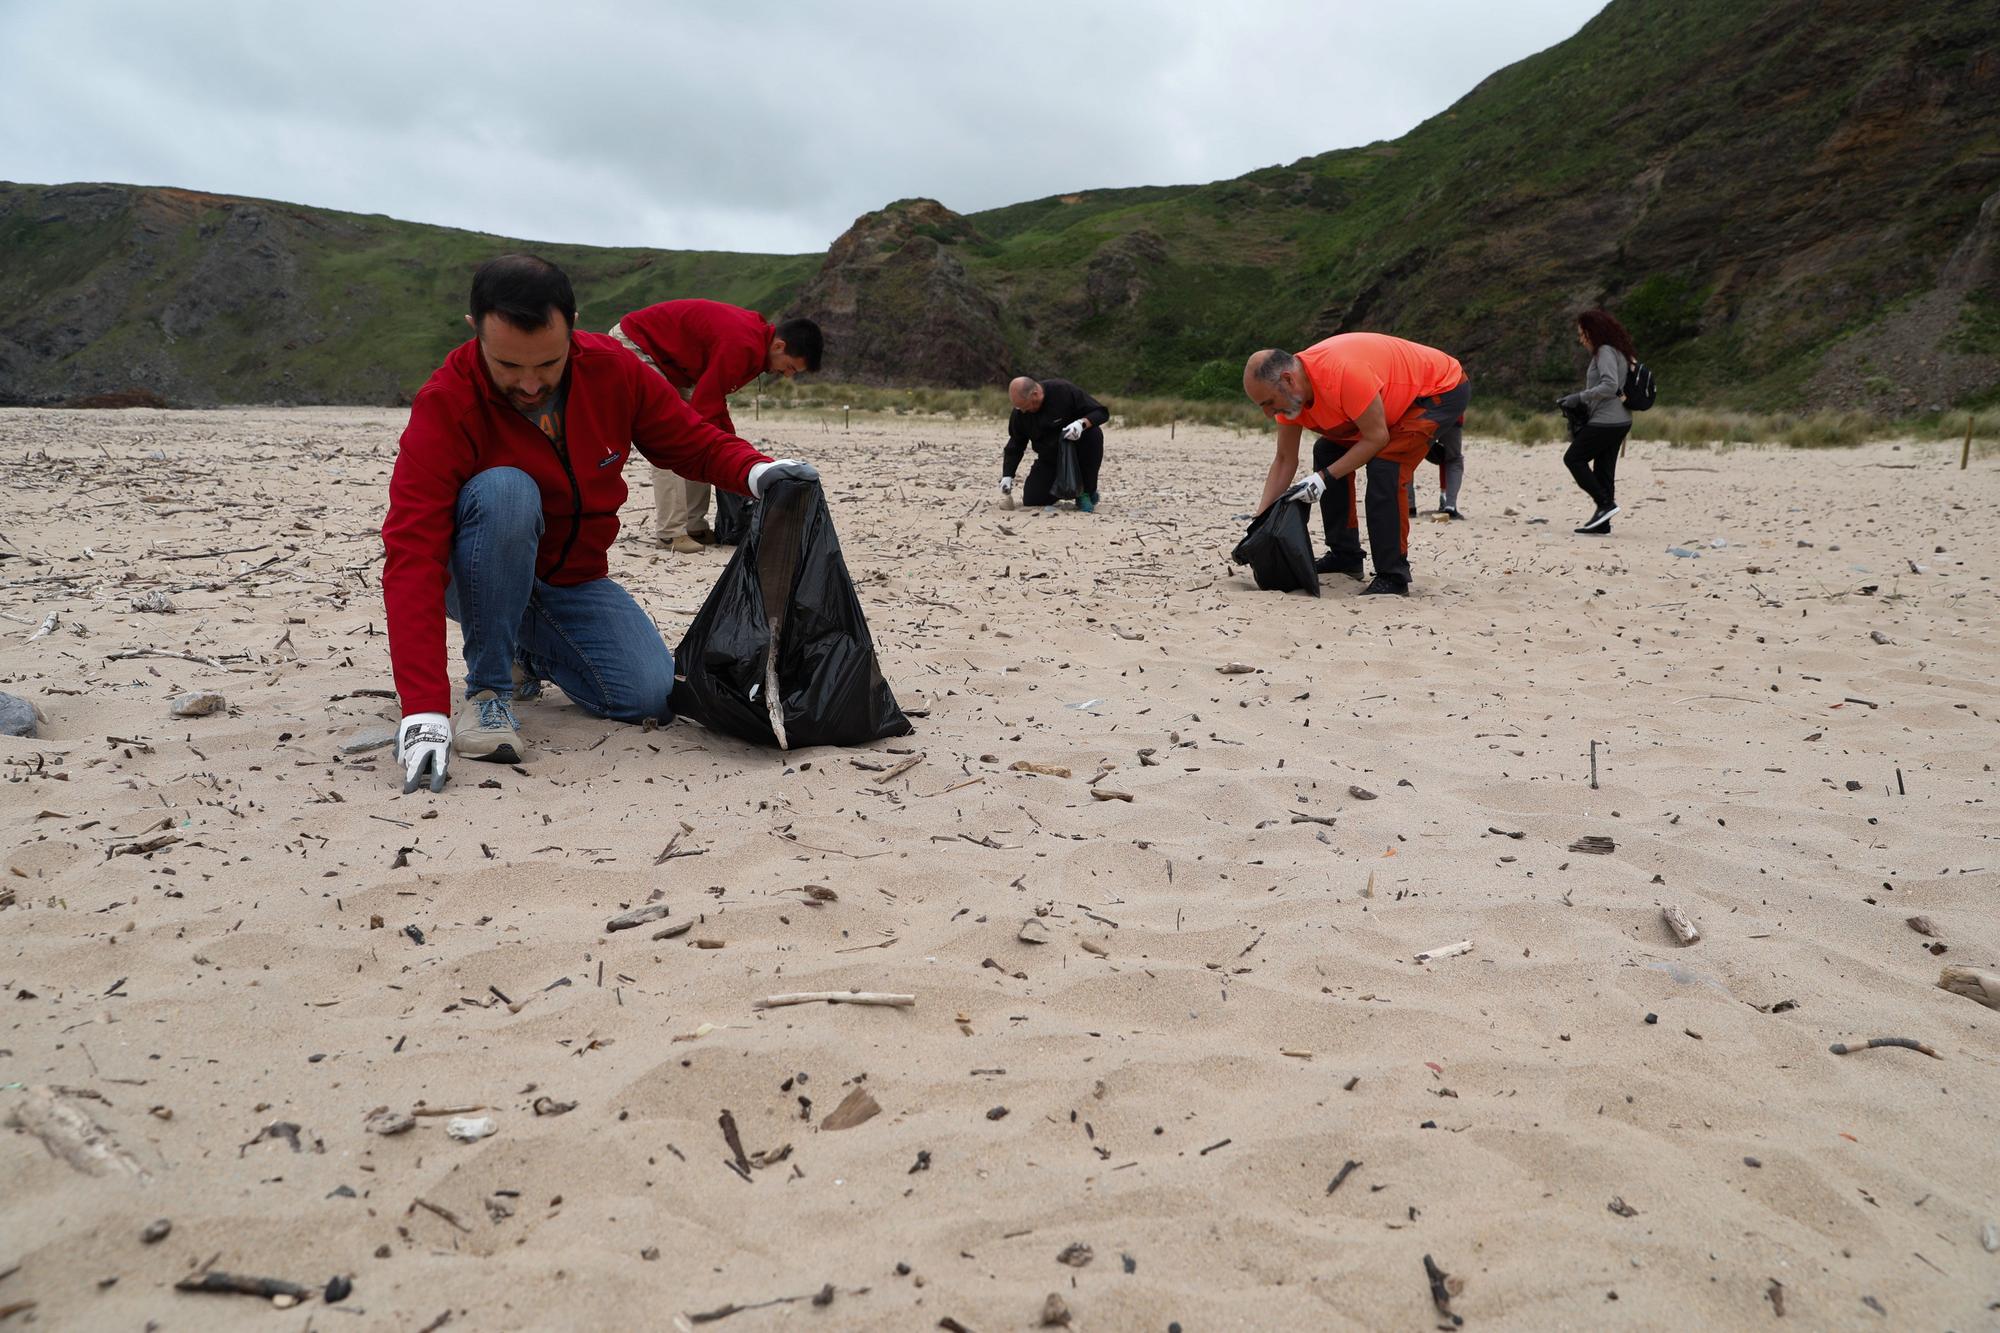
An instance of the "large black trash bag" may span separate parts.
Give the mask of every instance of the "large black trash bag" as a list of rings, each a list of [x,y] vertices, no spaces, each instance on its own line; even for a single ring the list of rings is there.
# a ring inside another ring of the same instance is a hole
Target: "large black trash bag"
[[[718,544],[734,546],[740,544],[750,527],[750,516],[755,504],[749,497],[718,489],[716,493],[716,517],[713,528]]]
[[[1080,491],[1080,467],[1075,443],[1065,440],[1058,440],[1056,465],[1051,490],[1052,497],[1057,500],[1076,500]]]
[[[714,729],[757,743],[791,749],[817,745],[858,745],[912,731],[882,676],[862,610],[848,574],[820,486],[815,481],[777,481],[752,511],[751,525],[677,649],[674,709]]]
[[[1310,506],[1293,499],[1300,487],[1289,489],[1253,520],[1246,534],[1230,555],[1234,563],[1250,566],[1259,589],[1285,592],[1304,591],[1319,597],[1319,580],[1315,566],[1308,526]]]

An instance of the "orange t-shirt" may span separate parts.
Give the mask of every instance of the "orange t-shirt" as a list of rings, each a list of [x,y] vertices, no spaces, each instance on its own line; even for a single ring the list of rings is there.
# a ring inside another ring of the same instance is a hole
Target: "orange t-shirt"
[[[1386,421],[1392,426],[1409,411],[1416,399],[1446,393],[1465,379],[1465,371],[1456,359],[1437,349],[1385,334],[1358,332],[1334,335],[1297,354],[1313,387],[1314,402],[1295,417],[1280,416],[1277,420],[1324,435],[1354,435],[1356,420],[1378,395],[1382,400]]]

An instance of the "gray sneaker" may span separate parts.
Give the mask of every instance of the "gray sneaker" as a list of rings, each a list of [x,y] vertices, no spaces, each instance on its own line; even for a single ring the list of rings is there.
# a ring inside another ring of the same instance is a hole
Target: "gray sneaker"
[[[520,764],[525,750],[509,700],[503,699],[495,691],[488,690],[469,696],[461,705],[454,723],[454,751],[466,759]]]

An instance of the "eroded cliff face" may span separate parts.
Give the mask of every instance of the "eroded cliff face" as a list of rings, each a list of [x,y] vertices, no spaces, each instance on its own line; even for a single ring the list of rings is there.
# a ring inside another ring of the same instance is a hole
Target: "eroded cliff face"
[[[787,313],[815,319],[826,333],[828,373],[853,382],[974,387],[1004,381],[1010,374],[1010,356],[999,303],[970,276],[959,250],[980,239],[976,229],[964,218],[931,199],[903,201],[861,217],[833,244],[820,270],[794,298]]]

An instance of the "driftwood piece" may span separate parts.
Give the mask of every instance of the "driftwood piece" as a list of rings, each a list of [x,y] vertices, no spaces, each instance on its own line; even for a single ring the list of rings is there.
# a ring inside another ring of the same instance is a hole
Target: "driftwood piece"
[[[161,658],[185,661],[216,668],[229,669],[228,664],[213,657],[186,652],[148,647],[116,651],[106,654],[106,661],[124,660],[138,658]]]
[[[823,1131],[839,1131],[855,1127],[880,1114],[881,1108],[878,1102],[864,1089],[858,1087],[851,1090],[834,1111],[822,1120],[820,1127]]]
[[[1431,1255],[1427,1254],[1422,1258],[1432,1300],[1438,1313],[1454,1327],[1463,1326],[1463,1318],[1450,1310],[1451,1295],[1449,1274],[1437,1265]]]
[[[1071,770],[1065,767],[1041,764],[1019,759],[1010,765],[1010,771],[1021,772],[1066,779],[1072,776]]]
[[[607,932],[615,932],[630,929],[666,917],[671,913],[668,903],[658,902],[632,909],[608,920],[605,927]]]
[[[1472,942],[1468,940],[1428,950],[1415,956],[1413,961],[1422,964],[1457,956],[1471,952],[1474,946]]]
[[[1915,1050],[1934,1059],[1944,1059],[1933,1048],[1926,1044],[1909,1038],[1897,1037],[1879,1037],[1856,1043],[1832,1043],[1828,1049],[1835,1055],[1845,1055],[1862,1050],[1880,1048],[1898,1048]]]
[[[240,1275],[214,1270],[208,1270],[182,1279],[174,1285],[177,1291],[243,1294],[264,1298],[287,1297],[299,1301],[310,1299],[316,1294],[316,1289],[281,1279]]]
[[[918,753],[908,757],[870,780],[871,786],[883,786],[912,769],[926,758],[925,753]]]
[[[84,1174],[99,1176],[128,1176],[142,1183],[152,1180],[151,1174],[116,1142],[115,1138],[75,1101],[48,1086],[29,1087],[24,1098],[11,1109],[6,1123],[38,1137],[50,1153]]]
[[[1662,917],[1682,945],[1691,945],[1699,941],[1702,935],[1680,906],[1670,904],[1662,908]]]
[[[820,992],[787,993],[768,996],[753,1002],[753,1008],[764,1009],[811,1003],[846,1004],[899,1007],[913,1007],[916,1001],[915,995],[850,991],[827,991]]]
[[[691,920],[668,926],[652,934],[650,938],[656,940],[675,938],[685,934],[692,928],[694,922]]]
[[[1937,985],[1943,989],[1970,999],[1991,1009],[2000,1010],[2000,975],[1965,966],[1947,966],[1942,969]]]

